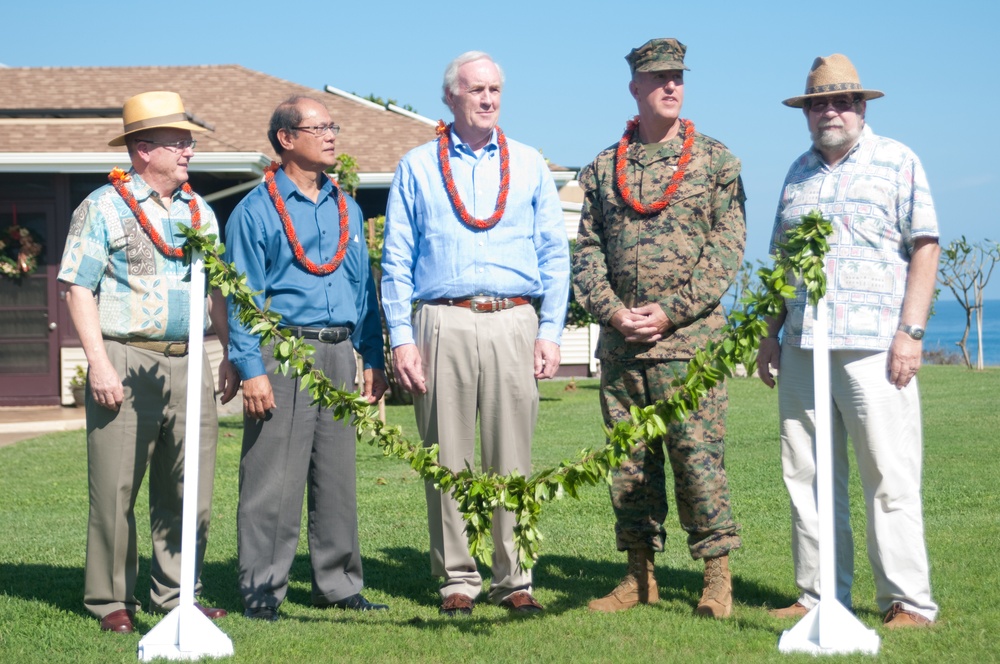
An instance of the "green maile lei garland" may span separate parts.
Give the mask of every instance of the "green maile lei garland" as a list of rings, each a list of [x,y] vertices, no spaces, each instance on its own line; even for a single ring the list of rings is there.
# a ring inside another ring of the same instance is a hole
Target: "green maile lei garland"
[[[400,426],[390,426],[379,420],[377,408],[358,395],[335,386],[312,362],[313,347],[278,327],[281,316],[257,305],[243,275],[223,259],[224,247],[216,244],[216,238],[195,230],[183,229],[188,239],[185,249],[188,258],[193,250],[202,251],[209,282],[237,305],[239,320],[266,345],[274,343],[274,358],[279,362],[277,373],[298,377],[315,404],[330,410],[336,419],[353,418],[360,441],[381,449],[383,456],[404,460],[418,474],[455,498],[465,520],[470,554],[488,565],[494,548],[490,534],[493,512],[499,507],[516,514],[514,540],[522,567],[532,568],[543,538],[537,527],[544,502],[568,495],[577,498],[581,488],[610,481],[612,469],[621,465],[639,442],[664,436],[668,423],[682,420],[714,386],[734,375],[735,366],[742,363],[750,374],[754,371],[760,339],[767,333],[766,317],[779,316],[784,298],[794,296],[796,282],[804,284],[810,304],[815,305],[826,291],[823,257],[829,250],[827,239],[832,232],[832,224],[813,211],[795,228],[790,230],[772,269],[758,269],[760,287],[742,298],[740,310],[733,311],[717,342],[710,342],[689,361],[687,374],[675,378],[673,385],[678,388],[671,397],[643,408],[632,406],[630,421],[620,421],[606,431],[607,444],[599,449],[584,449],[577,460],[569,460],[526,477],[515,471],[508,475],[477,472],[467,468],[456,471],[437,463],[438,445],[426,447],[404,439]]]

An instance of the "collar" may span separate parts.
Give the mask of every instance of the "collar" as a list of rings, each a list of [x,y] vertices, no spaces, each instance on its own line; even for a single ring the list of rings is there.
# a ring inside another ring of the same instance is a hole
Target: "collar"
[[[450,149],[456,153],[460,151],[467,155],[476,156],[476,151],[472,150],[468,143],[462,141],[458,134],[454,131],[454,122],[450,131]],[[499,150],[496,128],[493,128],[489,142],[479,151],[482,153]]]
[[[133,166],[128,173],[130,180],[132,194],[140,204],[149,199],[156,193],[135,170]],[[166,200],[173,201],[176,197],[187,202],[191,197],[179,185]]]
[[[856,154],[863,144],[869,141],[875,135],[866,121],[866,123],[858,139],[845,156],[835,166],[831,166],[826,163],[820,151],[814,145],[811,149],[810,152],[815,162],[815,167],[826,168],[836,168],[846,163],[854,160]]]
[[[284,200],[288,201],[290,197],[294,195],[299,199],[313,204],[312,200],[303,195],[296,185],[285,173],[283,168],[279,168],[275,173],[275,182],[278,188],[279,193]],[[317,204],[326,197],[333,197],[334,188],[329,178],[324,176],[323,182],[320,188],[320,195],[317,200]]]

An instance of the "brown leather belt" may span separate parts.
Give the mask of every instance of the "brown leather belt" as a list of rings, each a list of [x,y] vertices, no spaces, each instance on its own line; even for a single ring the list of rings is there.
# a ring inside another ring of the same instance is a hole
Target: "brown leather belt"
[[[138,339],[118,339],[119,342],[125,345],[140,349],[158,353],[168,357],[182,357],[188,355],[188,343],[177,341],[156,341],[136,338]]]
[[[516,306],[530,305],[532,301],[530,297],[519,296],[515,297],[474,296],[463,298],[443,298],[426,301],[430,304],[456,306],[467,308],[476,313],[491,313],[510,309]]]

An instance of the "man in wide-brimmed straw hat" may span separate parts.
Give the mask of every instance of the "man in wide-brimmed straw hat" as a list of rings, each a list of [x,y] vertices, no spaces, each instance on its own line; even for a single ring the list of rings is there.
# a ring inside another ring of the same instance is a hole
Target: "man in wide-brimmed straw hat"
[[[135,95],[123,104],[123,132],[108,143],[127,147],[132,167],[127,173],[116,168],[108,178],[112,181],[89,195],[74,212],[58,278],[67,284],[66,301],[89,363],[86,411],[90,507],[85,578],[85,605],[107,632],[134,632],[134,616],[141,603],[134,595],[138,566],[134,505],[145,470],[149,467],[149,497],[152,532],[150,611],[167,613],[179,601],[183,461],[186,400],[190,267],[180,250],[186,240],[179,228],[193,226],[215,235],[219,230],[212,209],[187,186],[189,162],[195,150],[191,132],[206,130],[188,119],[179,94],[163,90]],[[197,549],[199,569],[204,555],[209,523],[217,437],[217,423],[213,379],[208,371],[203,373]],[[224,301],[217,292],[207,299],[210,320],[224,345],[228,335]],[[220,364],[219,388],[225,403],[235,395],[239,380],[227,359]],[[208,618],[219,618],[227,612],[197,605]]]
[[[680,118],[685,92],[685,45],[672,38],[659,38],[635,48],[625,57],[632,73],[628,88],[639,114],[629,122],[620,141],[600,153],[579,175],[585,196],[573,264],[573,280],[579,302],[600,321],[601,403],[606,426],[629,420],[632,406],[646,407],[675,393],[674,376],[686,372],[689,359],[717,337],[725,322],[721,300],[741,264],[745,240],[744,194],[740,160],[718,141],[696,131],[691,120]],[[591,611],[614,612],[659,601],[653,557],[665,547],[668,486],[673,488],[676,509],[692,559],[704,561],[703,592],[694,610],[699,615],[723,620],[732,614],[732,587],[728,553],[740,547],[739,524],[733,519],[725,461],[727,390],[723,384],[708,391],[686,421],[670,423],[667,434],[638,444],[629,459],[613,472],[610,494],[615,517],[616,547],[627,552],[627,573],[617,587],[589,604]]]
[[[884,96],[882,92],[864,88],[853,65],[843,54],[815,59],[803,94],[783,101],[786,106],[803,109],[814,145],[790,166],[779,201],[771,249],[777,252],[786,235],[807,213],[818,209],[834,226],[826,266],[832,396],[835,404],[833,434],[838,600],[850,608],[853,552],[847,493],[847,436],[852,438],[867,507],[869,556],[875,578],[877,601],[888,629],[927,626],[935,620],[938,606],[932,601],[921,508],[922,431],[916,374],[921,364],[923,334],[934,289],[939,252],[937,220],[925,173],[918,158],[903,144],[874,134],[865,121],[866,101]],[[761,342],[758,373],[767,386],[775,385],[770,369],[781,367],[779,401],[784,479],[792,502],[793,559],[800,596],[793,605],[771,612],[778,617],[801,617],[819,601],[819,534],[815,487],[812,353],[814,317],[802,287],[779,318],[770,321],[768,337]]]

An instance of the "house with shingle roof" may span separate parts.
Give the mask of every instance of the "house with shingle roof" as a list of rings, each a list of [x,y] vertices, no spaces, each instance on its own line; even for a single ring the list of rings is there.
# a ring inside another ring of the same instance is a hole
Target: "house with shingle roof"
[[[236,65],[197,66],[0,68],[0,230],[15,222],[27,227],[42,239],[44,248],[36,273],[17,282],[0,276],[0,406],[72,403],[67,383],[77,364],[87,364],[65,305],[65,286],[55,279],[73,210],[89,193],[106,182],[107,173],[116,166],[128,168],[127,150],[106,145],[121,131],[121,108],[124,100],[141,92],[160,89],[179,92],[193,121],[211,130],[197,135],[198,146],[189,168],[191,186],[211,204],[222,225],[244,194],[259,183],[264,169],[275,156],[265,134],[273,107],[291,95],[302,94],[321,99],[342,129],[337,139],[338,154],[350,154],[356,161],[360,183],[355,197],[367,218],[382,214],[396,164],[407,151],[434,138],[435,121],[390,104],[382,106],[330,86],[317,90]],[[553,165],[553,173],[559,188],[572,181],[575,173]],[[567,208],[567,226],[575,234],[576,212]]]

